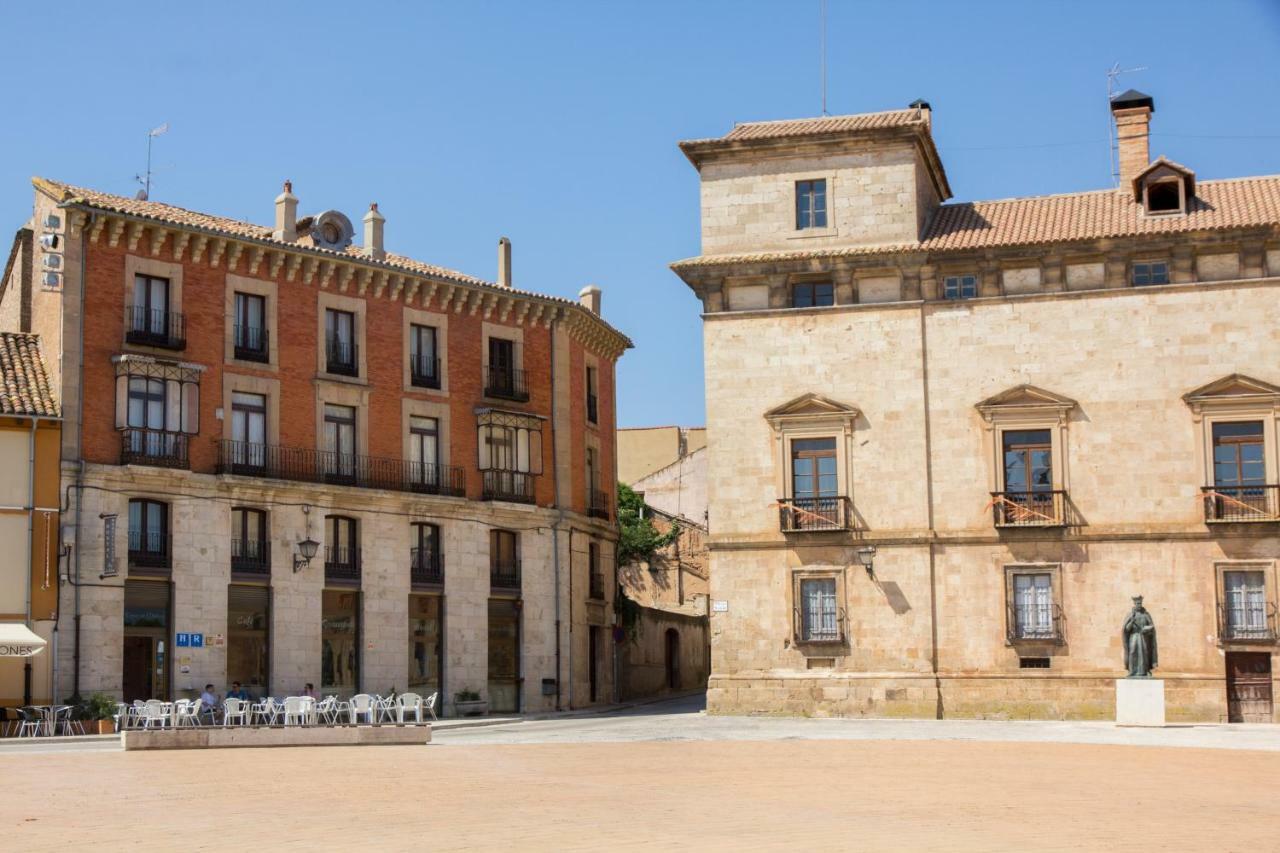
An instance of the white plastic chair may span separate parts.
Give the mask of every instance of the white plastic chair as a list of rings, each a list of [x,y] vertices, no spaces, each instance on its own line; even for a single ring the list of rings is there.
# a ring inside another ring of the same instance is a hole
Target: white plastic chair
[[[165,728],[169,723],[169,712],[165,703],[160,700],[152,699],[145,702],[142,708],[142,715],[143,727],[149,729],[153,727]]]
[[[17,737],[39,736],[44,724],[43,714],[36,708],[18,708],[20,720]]]
[[[306,725],[310,716],[312,700],[310,697],[301,697],[292,696],[284,698],[283,709],[283,722],[284,726],[297,725]]]
[[[326,697],[313,705],[312,709],[313,725],[322,722],[327,725],[332,725],[335,723],[338,710],[338,706],[336,697],[331,695]]]
[[[179,700],[175,703],[176,717],[175,726],[200,726],[200,714],[204,703],[199,699]]]
[[[249,716],[249,708],[248,703],[244,700],[233,698],[224,699],[223,725],[230,725],[234,724],[243,725],[247,724]]]
[[[417,693],[403,693],[397,697],[395,710],[396,714],[395,721],[399,724],[404,724],[406,715],[412,714],[416,723],[423,723],[423,698]]]
[[[434,710],[434,708],[438,698],[438,692],[434,692],[424,700],[424,706],[427,712],[433,721],[438,720],[438,718]]]
[[[394,722],[396,719],[396,710],[397,704],[396,699],[390,696],[386,697],[377,696],[375,700],[377,708],[377,722]]]
[[[361,693],[352,696],[349,702],[349,710],[350,722],[354,725],[359,723],[359,717],[364,714],[369,724],[375,724],[378,710],[375,698],[368,694]]]

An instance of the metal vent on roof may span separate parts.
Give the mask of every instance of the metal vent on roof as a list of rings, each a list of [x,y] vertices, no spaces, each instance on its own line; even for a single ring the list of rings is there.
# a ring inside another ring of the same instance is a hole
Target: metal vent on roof
[[[350,220],[341,212],[334,210],[327,210],[311,218],[311,236],[316,246],[337,251],[342,251],[352,244],[354,233],[354,229]]]

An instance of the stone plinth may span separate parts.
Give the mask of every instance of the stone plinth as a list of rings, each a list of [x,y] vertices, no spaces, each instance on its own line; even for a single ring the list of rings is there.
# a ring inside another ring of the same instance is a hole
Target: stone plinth
[[[149,730],[131,730],[123,733],[123,749],[128,750],[200,749],[211,748],[301,746],[413,745],[430,743],[432,728],[428,725],[411,726],[363,726],[274,728],[258,727],[201,727]]]
[[[1116,725],[1135,726],[1164,726],[1166,721],[1165,712],[1165,693],[1163,680],[1147,678],[1126,678],[1116,680]]]

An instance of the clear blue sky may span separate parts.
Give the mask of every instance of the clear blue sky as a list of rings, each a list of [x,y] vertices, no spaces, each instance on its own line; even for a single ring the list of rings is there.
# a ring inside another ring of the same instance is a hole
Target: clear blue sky
[[[703,422],[699,305],[666,264],[698,252],[697,177],[675,145],[682,138],[721,135],[736,121],[808,116],[819,113],[818,0],[446,3],[379,5],[311,1],[287,4],[66,3],[48,7],[28,3],[8,10],[0,67],[8,97],[0,135],[0,225],[15,229],[30,211],[29,176],[38,174],[129,195],[144,162],[146,130],[168,121],[172,130],[157,142],[154,199],[267,224],[282,179],[292,178],[304,214],[337,207],[356,220],[373,200],[385,214],[388,249],[492,279],[499,235],[512,237],[516,285],[571,297],[587,282],[603,287],[605,316],[637,343],[619,365],[621,425]],[[1105,70],[1115,62],[1150,68],[1121,80],[1156,97],[1153,149],[1193,167],[1201,178],[1280,173],[1280,1],[1186,2],[863,2],[829,0],[829,111],[834,114],[898,108],[921,96],[933,104],[936,137],[957,201],[1105,187],[1109,181]]]

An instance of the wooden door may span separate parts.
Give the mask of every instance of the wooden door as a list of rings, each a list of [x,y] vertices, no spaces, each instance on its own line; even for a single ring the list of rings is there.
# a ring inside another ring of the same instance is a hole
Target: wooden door
[[[680,665],[679,633],[675,628],[669,628],[665,634],[665,664],[668,688],[673,690],[680,689]]]
[[[1226,657],[1228,722],[1272,722],[1273,717],[1271,669],[1271,655],[1267,652],[1227,652]]]
[[[146,700],[154,698],[152,674],[153,668],[153,641],[151,637],[143,636],[126,636],[124,639],[122,685],[124,701],[131,702],[136,699]]]
[[[600,632],[599,627],[593,626],[589,628],[589,674],[590,702],[598,701],[599,680]]]

